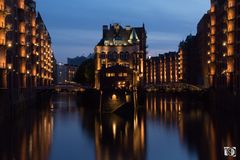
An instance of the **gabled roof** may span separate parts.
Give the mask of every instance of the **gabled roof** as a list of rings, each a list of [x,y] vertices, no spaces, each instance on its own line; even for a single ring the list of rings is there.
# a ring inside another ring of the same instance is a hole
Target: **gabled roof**
[[[128,42],[132,44],[135,43],[139,42],[139,39],[135,29],[133,28],[129,38]]]
[[[110,25],[110,27],[104,26],[103,32],[103,36],[102,38],[97,45],[98,46],[104,46],[104,41],[107,41],[105,40],[112,42],[117,41],[121,41],[127,43],[127,45],[131,45],[136,42],[139,42],[142,36],[142,35],[146,35],[144,24],[143,27],[132,27],[128,26],[125,28],[118,24],[112,24],[114,25]]]

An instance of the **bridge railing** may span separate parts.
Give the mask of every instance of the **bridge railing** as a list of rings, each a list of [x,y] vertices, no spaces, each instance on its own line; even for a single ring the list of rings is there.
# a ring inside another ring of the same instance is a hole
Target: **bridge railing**
[[[179,91],[187,90],[194,91],[200,91],[203,89],[199,87],[191,84],[183,83],[164,83],[162,84],[155,84],[157,85],[153,84],[147,85],[146,84],[145,89],[148,91],[166,90],[174,91],[178,90]]]

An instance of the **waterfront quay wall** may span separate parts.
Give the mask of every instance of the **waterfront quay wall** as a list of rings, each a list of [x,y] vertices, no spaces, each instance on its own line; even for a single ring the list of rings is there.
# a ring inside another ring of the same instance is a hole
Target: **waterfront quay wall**
[[[213,109],[217,110],[234,111],[240,112],[240,92],[234,92],[230,90],[224,89],[208,89],[204,95],[204,100],[211,104],[209,105],[214,107]]]
[[[207,88],[209,89],[195,90],[197,91],[185,90],[178,91],[174,90],[155,90],[147,91],[146,89],[145,93],[149,94],[155,94],[163,96],[177,96],[181,98],[185,99],[190,102],[191,100],[198,101],[204,103],[204,108],[208,110],[219,111],[240,112],[240,91],[234,91],[230,89],[222,88],[223,89]]]
[[[14,89],[11,91],[3,89],[0,89],[0,121],[5,118],[13,116],[19,113],[28,107],[32,107],[36,106],[38,102],[41,102],[44,97],[48,97],[50,96],[47,96],[51,94],[51,90],[41,89]]]

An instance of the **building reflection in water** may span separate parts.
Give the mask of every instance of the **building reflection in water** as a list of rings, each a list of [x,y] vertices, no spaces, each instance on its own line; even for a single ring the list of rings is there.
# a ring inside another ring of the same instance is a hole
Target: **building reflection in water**
[[[89,110],[88,107],[78,107],[78,98],[74,95],[65,95],[64,94],[53,97],[49,104],[44,104],[42,109],[31,110],[24,113],[16,120],[0,123],[0,159],[3,160],[46,160],[51,158],[51,154],[55,157],[66,155],[67,158],[75,153],[74,159],[88,151],[85,156],[91,157],[95,155],[95,159],[100,160],[122,159],[127,160],[164,159],[163,154],[167,151],[166,155],[170,160],[169,155],[181,153],[176,157],[180,159],[217,160],[226,159],[223,154],[223,147],[228,146],[234,146],[240,149],[240,127],[238,115],[211,111],[207,111],[207,105],[199,103],[194,99],[181,98],[174,96],[162,96],[154,94],[148,94],[146,97],[146,102],[143,106],[136,107],[135,112],[127,114],[101,114],[97,111]],[[74,146],[66,153],[66,145],[57,145],[66,139],[72,143],[67,145]],[[170,150],[172,146],[179,146],[174,150]],[[54,137],[55,145],[51,144]],[[55,129],[53,134],[54,120],[55,122]],[[69,135],[65,133],[74,133]],[[59,151],[65,151],[60,154]],[[71,127],[67,127],[70,123]],[[61,136],[56,137],[57,134]],[[81,130],[80,132],[75,130]]]
[[[146,119],[144,113],[140,111],[137,111],[130,116],[126,117],[120,115],[114,114],[104,114],[100,115],[98,114],[94,114],[83,109],[80,109],[80,111],[84,128],[85,128],[95,141],[95,151],[96,151],[95,155],[97,160],[109,160],[114,159],[119,160],[126,159],[137,160],[146,159],[146,126],[145,128],[146,123]]]
[[[172,96],[157,96],[154,94],[150,94],[146,96],[146,107],[147,117],[153,120],[160,121],[159,126],[166,128],[177,128],[180,139],[182,146],[187,148],[190,152],[196,152],[199,160],[216,160],[227,159],[224,156],[224,150],[223,150],[225,146],[235,147],[239,148],[240,140],[239,136],[240,134],[240,130],[239,117],[225,113],[219,113],[208,111],[203,108],[202,104],[198,103],[192,99],[188,99],[180,98]]]
[[[0,125],[1,130],[0,135],[0,159],[3,160],[44,160],[48,159],[51,145],[52,144],[53,128],[54,122],[52,114],[49,110],[34,110],[25,112],[27,113],[22,113],[21,118],[12,121],[4,122]],[[50,109],[51,106],[47,104],[47,106]]]

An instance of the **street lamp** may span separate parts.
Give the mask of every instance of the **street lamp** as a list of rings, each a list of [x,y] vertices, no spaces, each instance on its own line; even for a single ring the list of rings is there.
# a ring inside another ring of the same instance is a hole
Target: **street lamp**
[[[9,63],[7,65],[7,73],[8,83],[9,97],[11,103],[12,101],[13,87],[13,64]],[[12,113],[12,110],[11,111]]]
[[[7,45],[8,48],[11,48],[12,47],[12,43],[10,42],[8,42]]]
[[[12,69],[12,64],[8,64],[7,67],[7,68],[10,72]]]

